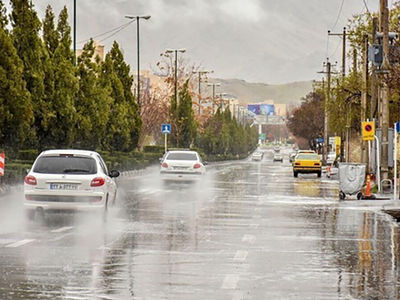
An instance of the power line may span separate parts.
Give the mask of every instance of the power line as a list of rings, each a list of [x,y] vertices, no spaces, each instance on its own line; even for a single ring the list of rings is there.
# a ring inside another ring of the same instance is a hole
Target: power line
[[[342,9],[344,4],[344,0],[342,0],[341,5],[339,9],[337,17],[335,22],[332,28],[332,30],[335,28],[338,22],[341,15]]]
[[[369,16],[372,18],[371,15],[370,11],[366,2],[366,0],[363,0],[364,5],[367,11]]]
[[[113,32],[117,33],[128,26],[133,22],[136,20],[131,20],[133,21],[130,21],[121,25],[110,30],[99,34],[92,37],[88,39],[84,40],[78,41],[79,44],[85,43],[87,42],[92,38],[94,39],[105,35]],[[104,40],[114,35],[113,33],[112,35],[103,39]],[[118,32],[115,32],[116,31]]]
[[[333,57],[336,53],[339,47],[342,42],[340,39],[334,51],[331,55],[330,57]]]
[[[131,22],[127,24],[126,25],[110,35],[100,40],[99,42],[102,42],[114,36],[121,31],[130,25],[133,22]]]

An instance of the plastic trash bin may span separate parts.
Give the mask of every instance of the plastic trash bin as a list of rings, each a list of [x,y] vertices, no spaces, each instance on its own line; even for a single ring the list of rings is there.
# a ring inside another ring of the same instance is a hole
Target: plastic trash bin
[[[365,181],[366,169],[366,164],[358,163],[339,163],[339,199],[345,199],[346,195],[352,195],[357,194],[357,199],[361,199],[361,191]]]

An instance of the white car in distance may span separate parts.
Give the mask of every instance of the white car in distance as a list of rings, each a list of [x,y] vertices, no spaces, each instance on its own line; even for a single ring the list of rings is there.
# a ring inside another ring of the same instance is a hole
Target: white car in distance
[[[253,153],[252,156],[252,160],[255,161],[261,161],[263,158],[263,153],[258,151],[257,151]]]
[[[53,211],[59,212],[72,211],[100,211],[106,214],[109,206],[114,203],[116,198],[117,188],[114,178],[119,176],[119,172],[115,170],[109,172],[105,163],[101,156],[97,152],[82,150],[70,150],[50,150],[42,152],[35,161],[31,169],[25,178],[24,182],[24,207],[29,218],[34,218],[36,212],[43,213]]]
[[[202,178],[206,171],[205,164],[202,160],[199,154],[195,151],[173,150],[175,151],[168,151],[161,160],[161,164],[160,173],[162,179],[165,180],[191,181],[198,180]]]
[[[278,161],[283,162],[283,155],[281,153],[277,152],[275,152],[273,157],[273,161]]]

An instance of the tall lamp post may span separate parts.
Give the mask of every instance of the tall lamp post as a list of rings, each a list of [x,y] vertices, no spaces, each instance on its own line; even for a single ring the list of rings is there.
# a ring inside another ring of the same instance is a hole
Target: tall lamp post
[[[177,74],[178,64],[178,52],[181,53],[187,52],[186,51],[186,49],[167,49],[165,52],[169,54],[172,53],[176,54],[175,55],[175,60],[174,77],[174,82],[175,86],[174,89],[174,93],[175,103],[178,104],[177,88],[178,80]]]
[[[76,0],[74,0],[73,9],[73,16],[74,14],[73,23],[73,38],[74,42],[73,46],[74,58],[73,63],[75,67],[76,65]]]
[[[125,18],[136,20],[137,26],[137,102],[140,108],[140,50],[139,45],[140,47],[139,40],[139,24],[140,19],[144,19],[147,20],[151,18],[151,16],[149,15],[140,16],[138,15],[135,16],[131,15],[126,15]]]
[[[212,96],[213,101],[212,108],[213,106],[213,111],[214,113],[215,98],[216,86],[220,86],[222,84],[218,83],[209,83],[206,85],[211,86],[213,87],[213,91]]]
[[[209,73],[213,73],[213,71],[205,70],[200,71],[200,70],[198,71],[193,71],[193,74],[198,74],[199,81],[198,84],[198,92],[199,98],[198,102],[199,108],[199,116],[201,112],[201,81],[202,75],[208,74]]]

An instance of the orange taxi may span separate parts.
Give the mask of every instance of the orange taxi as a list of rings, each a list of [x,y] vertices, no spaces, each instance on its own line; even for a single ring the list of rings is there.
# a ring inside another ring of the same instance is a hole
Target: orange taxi
[[[300,153],[296,155],[296,156],[293,163],[293,171],[294,177],[298,177],[299,172],[300,173],[316,173],[321,178],[322,163],[319,155],[315,153]]]

